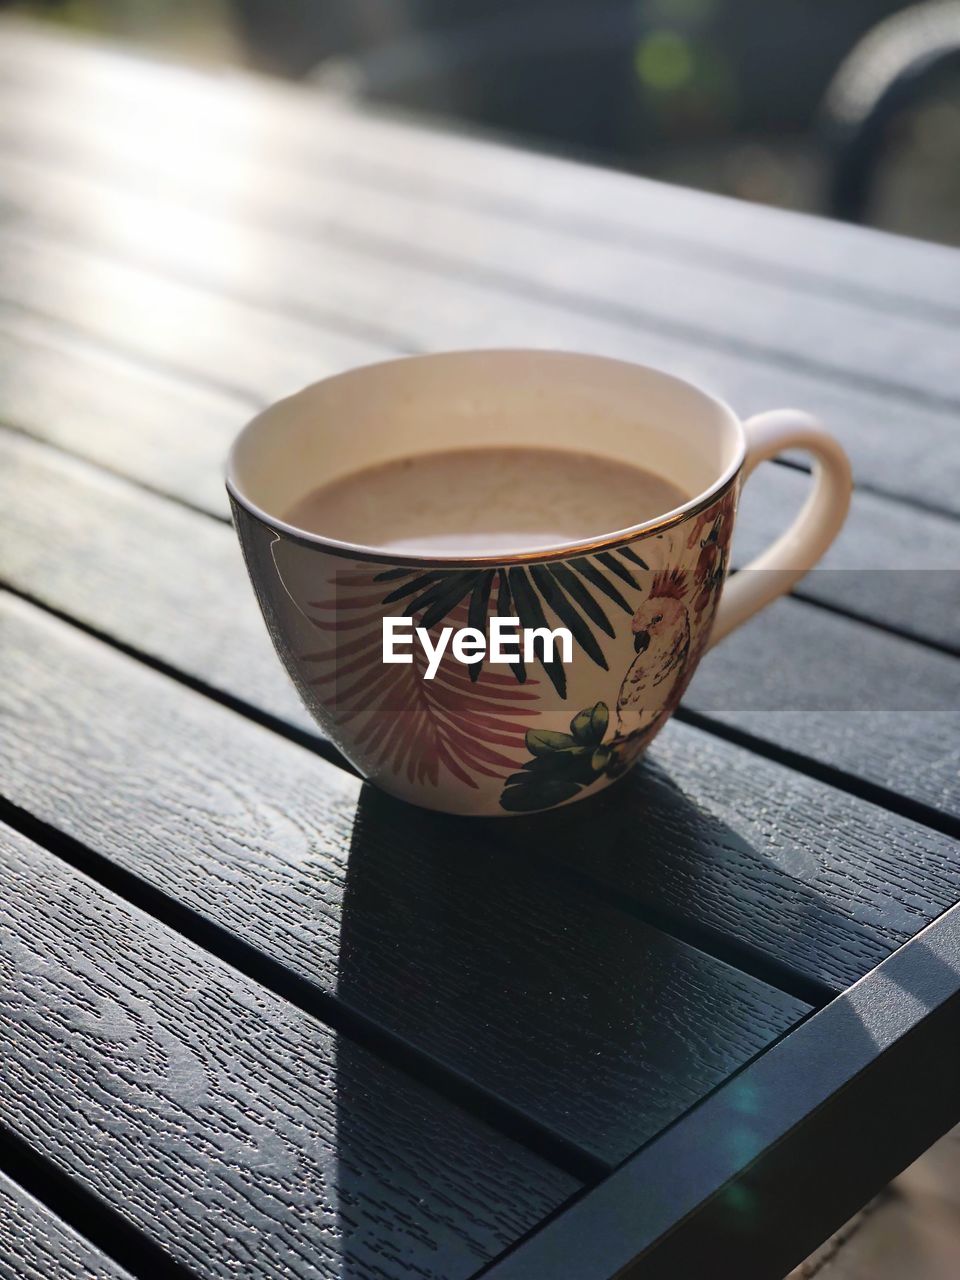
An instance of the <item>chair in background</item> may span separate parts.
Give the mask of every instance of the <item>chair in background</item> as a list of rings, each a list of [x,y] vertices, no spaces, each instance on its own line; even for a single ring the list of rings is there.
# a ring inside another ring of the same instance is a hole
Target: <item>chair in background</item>
[[[889,154],[893,124],[906,112],[942,92],[949,81],[960,82],[960,4],[954,0],[935,0],[910,7],[878,24],[854,49],[840,67],[825,97],[824,124],[831,159],[827,195],[827,210],[833,217],[860,223],[867,221],[878,177]]]

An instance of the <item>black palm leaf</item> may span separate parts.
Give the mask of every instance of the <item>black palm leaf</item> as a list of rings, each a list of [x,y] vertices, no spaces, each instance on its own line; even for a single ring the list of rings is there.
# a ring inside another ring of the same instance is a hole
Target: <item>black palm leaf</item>
[[[524,630],[547,627],[547,621],[537,591],[525,569],[515,565],[508,570],[508,579],[521,626]],[[544,642],[540,647],[538,660],[562,699],[566,697],[566,674],[561,661],[546,659]]]
[[[511,592],[507,569],[498,569],[499,581],[497,603],[497,615],[501,617],[508,617],[513,616],[514,612]],[[519,683],[526,683],[526,668],[521,655],[516,664],[510,664]]]
[[[615,632],[604,611],[578,577],[565,563],[547,564],[547,571],[557,582],[563,594],[568,597],[582,609],[585,614],[611,638],[615,636]]]
[[[569,562],[574,569],[628,613],[633,613],[632,608],[617,588],[593,561],[590,557],[579,557]]]
[[[543,607],[549,608],[571,634],[575,644],[600,667],[608,667],[594,628],[613,638],[616,633],[598,594],[631,615],[636,607],[625,597],[622,586],[636,593],[643,589],[630,565],[647,571],[648,565],[628,547],[560,562],[499,568],[418,570],[401,568],[387,570],[377,575],[374,581],[394,584],[382,600],[384,604],[404,603],[405,616],[421,615],[419,625],[429,628],[443,620],[468,597],[468,625],[486,632],[495,585],[495,611],[498,616],[517,616],[523,629],[549,626]],[[541,650],[540,662],[560,696],[566,697],[566,677],[560,661],[546,662]],[[527,680],[523,660],[510,665],[519,683]],[[470,679],[476,682],[483,663],[470,664]]]
[[[543,598],[560,620],[570,631],[575,642],[579,644],[595,663],[606,670],[608,665],[601,649],[588,623],[573,606],[555,579],[543,565],[531,565],[529,571],[533,583]]]

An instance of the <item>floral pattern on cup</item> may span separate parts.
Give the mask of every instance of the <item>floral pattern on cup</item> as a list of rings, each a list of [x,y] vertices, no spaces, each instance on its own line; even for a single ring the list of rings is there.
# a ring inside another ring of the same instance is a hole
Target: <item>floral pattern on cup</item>
[[[685,540],[686,550],[697,555],[694,569],[664,568],[654,575],[644,600],[639,604],[630,623],[636,655],[623,676],[613,717],[605,701],[579,711],[569,723],[569,732],[531,728],[525,737],[530,757],[521,769],[508,777],[499,804],[510,812],[536,811],[571,800],[603,778],[612,779],[626,771],[676,709],[709,638],[709,628],[724,581],[732,529],[734,497],[732,492],[693,521]]]
[[[411,664],[386,665],[382,661],[382,618],[395,608],[394,591],[384,592],[393,575],[360,563],[332,575],[327,594],[308,602],[304,612],[316,628],[320,645],[298,656],[317,671],[308,681],[333,723],[333,734],[347,727],[369,773],[404,775],[409,783],[435,788],[450,779],[476,791],[482,778],[497,779],[513,769],[523,753],[527,723],[537,715],[537,682],[509,671],[466,667],[445,655],[433,680],[424,680],[426,659],[414,645]],[[417,625],[428,629],[435,640],[442,625],[469,626],[470,606],[463,598],[453,601],[447,592],[448,612],[440,616],[434,603],[412,600],[406,609]]]
[[[341,561],[322,592],[299,607],[316,632],[318,644],[296,656],[315,672],[308,681],[326,714],[333,737],[346,730],[367,774],[387,783],[391,775],[426,790],[452,784],[476,790],[495,781],[501,786],[499,806],[509,812],[547,808],[573,798],[602,779],[614,779],[629,767],[674,710],[705,647],[725,575],[736,495],[733,487],[710,508],[670,531],[650,534],[628,546],[568,560],[487,568],[441,569],[385,568]],[[567,670],[559,660],[494,668],[482,662],[464,666],[446,652],[433,681],[424,681],[425,656],[413,645],[411,665],[385,665],[382,661],[382,617],[401,612],[436,638],[442,626],[473,627],[486,633],[491,616],[519,617],[522,628],[566,626],[581,654],[615,678],[616,653],[631,652],[616,698],[598,702],[553,726],[568,697]]]

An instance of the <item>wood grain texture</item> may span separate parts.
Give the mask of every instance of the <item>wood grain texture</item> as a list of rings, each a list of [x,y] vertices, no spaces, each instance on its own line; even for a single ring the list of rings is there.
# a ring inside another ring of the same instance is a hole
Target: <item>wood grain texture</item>
[[[0,1172],[0,1280],[131,1280],[129,1273],[108,1258],[44,1206]]]
[[[4,308],[0,302],[0,422],[225,519],[229,512],[223,481],[224,458],[240,425],[256,412],[259,404],[174,378],[119,355],[43,319]]]
[[[562,1274],[582,1280],[662,1280],[706,1276],[764,1280],[784,1276],[959,1121],[956,1052],[960,1037],[960,904],[712,1096],[703,1105],[487,1271],[490,1280],[517,1280]],[[914,1275],[952,1277],[955,1267],[925,1267],[916,1240],[907,1235],[894,1273],[898,1280]],[[848,1271],[863,1280],[880,1280],[885,1267]]]
[[[443,235],[427,210],[407,219],[420,242],[396,243],[357,232],[367,200],[340,202],[340,221],[349,229],[338,236],[332,215],[315,235],[259,228],[239,218],[198,212],[191,203],[163,202],[152,181],[141,195],[91,174],[67,174],[30,160],[4,160],[10,239],[1,252],[10,253],[22,234],[43,232],[69,245],[82,245],[251,304],[274,308],[291,317],[374,332],[409,350],[443,346],[530,345],[589,350],[660,366],[718,392],[744,415],[790,402],[822,415],[850,450],[859,478],[877,488],[958,511],[956,492],[944,477],[941,461],[950,444],[955,410],[946,381],[960,364],[954,326],[911,318],[912,330],[883,338],[883,317],[869,312],[835,318],[833,329],[808,300],[786,292],[776,307],[766,297],[755,306],[758,331],[772,333],[781,315],[785,324],[784,350],[746,348],[723,336],[705,343],[689,325],[631,307],[636,296],[653,305],[653,284],[634,283],[621,263],[611,272],[610,297],[604,301],[548,283],[555,274],[538,231],[526,249],[527,273],[543,271],[548,282],[517,278],[476,265],[492,233],[460,228],[451,238],[461,245],[461,257],[436,252]],[[727,334],[729,309],[744,292],[744,283],[727,278],[713,301],[696,292],[702,269],[687,284],[677,278],[678,264],[666,264],[660,291],[665,299],[688,297],[697,315],[715,314],[721,335]],[[876,352],[881,364],[873,380],[844,368],[842,351],[833,366],[803,357],[797,342],[806,324],[813,344],[832,352],[845,333],[863,352]],[[922,366],[916,384],[897,388],[890,370]],[[568,251],[590,270],[603,245]],[[323,187],[312,204],[337,206],[336,192]],[[30,305],[45,308],[38,288]],[[509,226],[499,238],[513,244]],[[4,296],[17,286],[2,280]],[[882,431],[884,451],[875,446]]]
[[[6,909],[0,928],[0,1037],[0,1116],[5,1124],[202,1277],[401,1277],[465,1278],[571,1192],[571,1181],[248,980],[17,834],[5,829],[0,841],[0,882]]]
[[[673,724],[656,740],[645,764],[603,797],[533,820],[490,821],[481,843],[491,857],[511,848],[519,859],[532,854],[565,864],[683,927],[690,925],[727,944],[764,954],[811,981],[842,990],[956,900],[960,884],[960,846],[956,841],[687,726]],[[145,787],[146,763],[140,760],[129,783],[134,838],[105,831],[88,810],[90,781],[82,780],[63,793],[67,770],[89,769],[112,785],[111,822],[116,822],[117,789],[130,741],[140,742],[142,723],[160,730],[155,692],[141,710],[111,693],[117,670],[103,653],[99,694],[88,664],[76,669],[54,654],[37,659],[44,630],[34,617],[36,633],[7,644],[28,665],[8,682],[11,719],[22,727],[9,735],[7,775],[14,799],[60,825],[68,820],[95,824],[90,840],[109,841],[110,857],[123,857],[133,843],[143,857],[145,830],[154,838],[174,825],[162,849],[193,843],[189,826],[203,802],[171,811],[172,796],[164,780],[174,761],[185,770],[184,788],[204,774],[204,760],[230,759],[226,745],[200,749],[207,720],[219,725],[225,713],[188,699],[195,718],[173,720],[170,748],[162,748]],[[244,769],[270,797],[291,794],[287,804],[256,803],[257,848],[274,838],[291,841],[295,861],[303,839],[286,814],[307,811],[320,840],[339,840],[331,803],[308,787],[314,769],[327,786],[354,794],[355,780],[304,755],[306,775],[296,774],[285,743],[282,770],[268,771],[266,738],[258,729]],[[451,846],[473,848],[473,825],[386,805],[382,822],[388,844],[411,863],[426,848],[446,861]],[[96,753],[70,751],[64,727],[73,714],[81,717],[73,736],[98,729],[105,736]],[[215,789],[229,813],[226,824],[249,824],[248,802],[225,782]],[[37,744],[43,731],[43,756],[56,764],[49,776],[37,777],[25,754],[18,768],[17,741]],[[223,843],[215,809],[200,847],[218,849]],[[306,912],[297,904],[287,942],[300,954],[297,931]],[[183,893],[183,869],[176,869],[174,890]],[[230,745],[241,731],[228,715]],[[144,672],[150,690],[168,687]],[[248,912],[258,922],[264,913],[255,901]],[[424,911],[431,900],[427,893],[414,901]],[[82,654],[99,652],[76,637]],[[208,870],[200,887],[211,890]]]
[[[14,586],[193,677],[311,733],[317,732],[274,656],[248,584],[232,531],[36,444],[0,433],[0,575]],[[958,808],[957,664],[948,657],[794,601],[782,601],[708,657],[684,704],[729,724],[950,814]],[[877,569],[863,574],[839,570],[813,574],[809,590],[822,583],[844,600],[865,580],[877,596],[895,602],[902,587],[909,595],[927,590],[936,573]],[[769,479],[797,497],[807,478],[771,467]],[[58,420],[75,435],[88,417],[65,399]],[[745,533],[754,538],[751,512],[744,510]],[[205,432],[205,419],[198,417],[196,436]],[[184,429],[183,452],[189,457],[190,442]]]
[[[626,776],[611,793],[571,806],[567,813],[544,814],[536,827],[528,820],[510,824],[504,842],[535,840],[548,856],[628,898],[726,938],[731,935],[810,978],[842,990],[956,901],[960,890],[960,843],[688,726],[669,724],[651,747],[642,766]]]
[[[6,200],[0,286],[13,343],[0,336],[0,361],[13,361],[25,331],[61,327],[59,384],[45,405],[30,404],[25,372],[8,400],[15,426],[218,515],[208,466],[232,408],[271,398],[325,372],[396,350],[500,342],[583,347],[655,362],[713,386],[745,412],[790,399],[823,414],[844,438],[867,485],[919,503],[960,511],[944,464],[960,382],[947,318],[958,311],[945,255],[846,232],[829,240],[806,224],[658,188],[599,177],[587,195],[582,170],[386,125],[298,107],[291,96],[246,85],[218,96],[210,81],[95,54],[76,82],[16,37],[0,51],[14,89],[0,87]],[[687,727],[671,725],[644,766],[607,797],[545,820],[475,826],[400,809],[314,757],[19,602],[5,607],[11,736],[0,749],[14,800],[276,960],[328,998],[380,1024],[602,1160],[620,1160],[801,1017],[805,1005],[633,919],[633,911],[746,964],[826,988],[846,985],[957,899],[960,867],[956,842]],[[204,1276],[465,1277],[563,1199],[575,1184],[14,835],[0,838],[0,888],[12,914],[0,927],[0,1020],[5,1024],[0,1118]],[[49,604],[270,715],[303,727],[228,558],[225,527],[20,440],[0,460],[9,526],[0,568]],[[793,654],[791,697],[804,701],[812,644],[859,666],[847,696],[903,674],[895,700],[840,722],[836,706],[766,708],[747,653],[714,656],[700,710],[945,811],[956,798],[957,726],[937,705],[956,706],[947,663],[904,642],[785,601],[752,633],[753,655]],[[854,532],[832,567],[803,588],[816,598],[944,645],[955,639],[956,606],[937,587],[956,566],[947,520],[858,495]],[[151,99],[193,125],[195,176],[90,143],[126,101],[149,150],[172,141]],[[161,458],[164,424],[183,408],[198,412],[197,474],[187,477]],[[803,480],[779,470],[738,550],[770,527]],[[748,232],[733,252],[729,233],[695,233],[694,202]],[[56,122],[56,93],[88,103],[65,134]],[[117,426],[125,412],[145,423],[145,449],[130,450]],[[241,140],[254,102],[263,112],[253,148]],[[47,156],[39,165],[15,151],[27,137]],[[144,380],[159,387],[148,411],[137,407]],[[165,369],[194,385],[159,391]],[[617,205],[595,228],[601,189]],[[731,683],[751,696],[721,705]]]
[[[0,235],[0,299],[78,331],[80,337],[98,339],[118,353],[137,357],[176,375],[198,378],[207,385],[261,406],[327,374],[383,357],[384,332],[376,338],[352,336],[335,325],[323,333],[316,322],[308,323],[140,269],[61,246],[53,246],[27,232],[15,235],[11,230],[9,238]],[[401,350],[402,340],[397,337],[395,350]]]
[[[960,637],[960,524],[954,519],[892,503],[860,489],[854,493],[850,514],[839,536],[816,567],[797,586],[795,594],[957,652]],[[763,464],[744,486],[732,556],[734,566],[746,564],[783,532],[810,492],[811,478],[803,472],[773,464]]]
[[[419,188],[438,200],[470,208],[490,207],[517,220],[579,230],[587,239],[654,247],[664,256],[724,265],[741,275],[752,270],[815,293],[853,293],[876,305],[957,311],[957,258],[946,248],[706,194],[472,138],[468,144],[456,134],[415,127],[366,112],[344,111],[334,98],[326,102],[250,76],[216,81],[190,69],[148,65],[128,51],[7,23],[0,48],[5,114],[20,126],[69,138],[73,146],[110,123],[117,146],[117,111],[133,113],[140,136],[169,136],[232,156],[249,152],[265,165],[285,164],[290,171],[323,167],[375,188]]]
[[[281,716],[304,729],[314,725],[276,659],[253,597],[232,528],[158,498],[23,439],[7,436],[0,466],[0,579],[195,677]]]
[[[559,814],[487,824],[490,846],[560,861],[656,910],[746,948],[756,947],[804,977],[841,990],[955,900],[960,884],[960,847],[957,842],[687,726],[674,724],[652,745],[646,765],[594,803],[582,802]],[[24,807],[31,807],[39,788],[57,788],[57,773],[71,762],[56,746],[63,738],[64,703],[79,708],[90,672],[66,683],[77,692],[58,691],[64,662],[31,660],[40,639],[19,642],[29,664],[22,676],[7,682],[22,732],[36,740],[46,719],[45,752],[58,762],[53,777],[38,780],[23,766]],[[448,823],[408,810],[389,837],[399,845],[401,836],[418,848],[432,830],[441,850],[466,840],[473,824]],[[168,797],[153,806],[138,784],[130,803],[149,829],[163,830]],[[112,762],[143,718],[137,713],[112,730],[100,751]],[[187,730],[178,720],[175,741],[184,743],[199,735],[202,712],[197,710],[198,727]],[[45,812],[63,823],[67,797],[57,796]],[[267,769],[258,746],[252,776],[265,783]],[[316,809],[318,832],[331,818],[318,799],[308,803]],[[346,775],[322,773],[329,785],[356,786]],[[171,763],[165,750],[157,764],[158,786]],[[290,764],[268,790],[290,786]],[[200,767],[182,746],[190,778]],[[102,716],[98,701],[84,720]],[[219,845],[219,837],[211,833],[203,843]],[[305,781],[296,795],[307,797]]]
[[[800,304],[795,290],[778,281],[744,277],[702,261],[665,260],[640,242],[629,247],[598,238],[586,247],[583,238],[547,224],[529,225],[506,214],[448,205],[418,191],[369,190],[329,170],[277,169],[262,157],[227,156],[217,147],[205,165],[186,164],[168,138],[151,139],[104,124],[46,147],[35,145],[29,123],[14,120],[0,132],[0,170],[8,205],[23,208],[34,218],[102,234],[118,226],[125,239],[164,226],[165,252],[212,242],[202,231],[223,219],[223,231],[261,227],[289,238],[291,259],[310,242],[349,246],[375,258],[409,259],[433,274],[487,281],[520,298],[540,293],[580,313],[606,315],[643,328],[655,327],[693,344],[808,368],[822,375],[878,384],[926,400],[954,402],[960,394],[955,343],[940,319],[866,308],[854,298],[806,296]],[[209,210],[209,216],[184,216],[184,206]],[[141,210],[146,197],[153,208],[153,223]]]
[[[11,799],[258,948],[329,996],[452,1068],[598,1159],[612,1165],[662,1129],[807,1012],[807,1005],[650,928],[507,849],[486,824],[451,820],[392,802],[335,767],[22,605],[4,610],[5,651],[11,664],[4,701],[10,730],[3,753],[4,787]]]
[[[919,649],[909,642],[786,599],[775,604],[704,659],[682,705],[728,728],[740,729],[775,749],[783,748],[934,809],[949,819],[960,813],[960,663],[948,656]]]

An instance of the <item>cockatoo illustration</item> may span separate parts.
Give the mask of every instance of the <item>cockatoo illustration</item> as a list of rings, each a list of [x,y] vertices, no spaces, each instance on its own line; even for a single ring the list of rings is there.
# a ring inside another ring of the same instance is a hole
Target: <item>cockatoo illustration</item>
[[[673,710],[673,695],[682,677],[691,642],[690,620],[686,602],[687,584],[685,571],[675,570],[658,572],[654,577],[648,597],[634,614],[631,626],[637,655],[624,677],[617,701],[618,735],[629,735],[650,728],[667,709]]]

